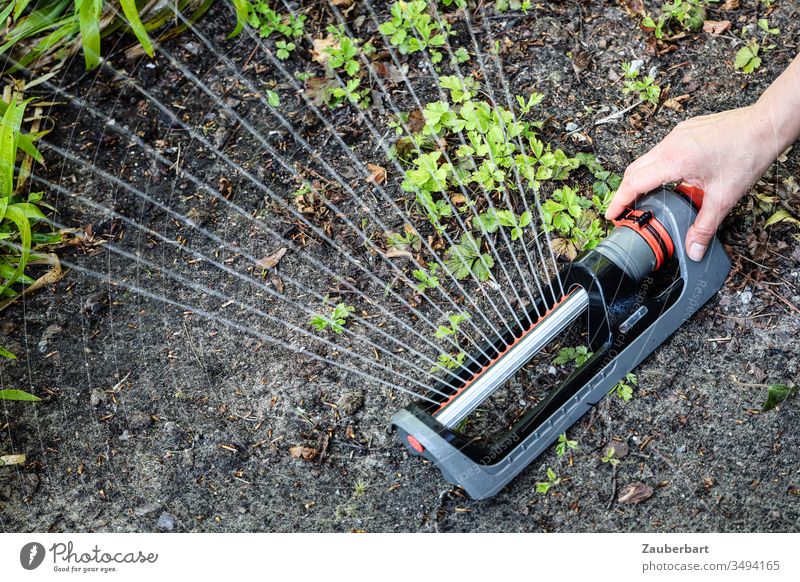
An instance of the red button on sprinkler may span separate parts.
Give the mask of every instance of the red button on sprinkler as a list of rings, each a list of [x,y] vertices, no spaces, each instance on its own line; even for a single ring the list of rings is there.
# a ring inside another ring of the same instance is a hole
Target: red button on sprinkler
[[[408,435],[407,440],[410,446],[418,453],[422,454],[425,450],[423,446],[414,436]]]

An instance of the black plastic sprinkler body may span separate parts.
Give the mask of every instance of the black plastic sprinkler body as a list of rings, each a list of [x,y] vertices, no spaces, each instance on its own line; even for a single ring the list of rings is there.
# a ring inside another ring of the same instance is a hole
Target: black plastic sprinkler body
[[[458,381],[441,382],[428,397],[436,402],[418,401],[397,412],[391,421],[401,440],[413,454],[423,456],[438,466],[447,480],[464,488],[473,499],[492,497],[546,449],[687,320],[722,287],[732,265],[721,244],[715,238],[702,261],[694,262],[686,257],[684,241],[702,200],[702,191],[683,184],[674,190],[663,188],[650,192],[615,222],[617,228],[595,248],[581,254],[559,274],[567,295],[563,297],[542,297],[521,321],[534,321],[532,326],[515,329],[484,349],[485,353],[457,371]],[[459,433],[455,428],[557,335],[581,316],[586,314],[592,356],[493,443],[479,446]]]

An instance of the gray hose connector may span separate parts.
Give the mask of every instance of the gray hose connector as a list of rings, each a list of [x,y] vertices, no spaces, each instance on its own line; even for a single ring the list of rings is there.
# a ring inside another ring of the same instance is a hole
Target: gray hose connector
[[[656,264],[656,256],[644,238],[632,229],[622,226],[617,228],[594,249],[617,265],[631,278],[638,283],[651,273],[654,269]]]

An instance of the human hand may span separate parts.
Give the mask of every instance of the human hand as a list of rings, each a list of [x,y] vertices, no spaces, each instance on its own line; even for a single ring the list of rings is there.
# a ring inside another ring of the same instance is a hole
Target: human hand
[[[688,231],[685,243],[689,258],[696,261],[701,260],[719,225],[739,200],[756,182],[783,150],[780,140],[771,134],[771,126],[755,105],[711,115],[696,117],[680,123],[655,147],[628,166],[618,190],[605,213],[608,219],[616,218],[641,195],[663,184],[671,182],[684,182],[702,189],[705,193],[702,206],[694,223]]]

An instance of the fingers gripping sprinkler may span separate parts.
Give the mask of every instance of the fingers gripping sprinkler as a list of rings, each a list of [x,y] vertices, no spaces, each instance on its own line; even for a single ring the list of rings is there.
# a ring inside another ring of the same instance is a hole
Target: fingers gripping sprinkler
[[[493,496],[549,447],[563,433],[674,332],[722,287],[732,265],[721,244],[715,239],[701,262],[688,260],[683,244],[702,200],[702,190],[681,184],[675,191],[665,188],[650,192],[615,222],[616,229],[594,249],[583,252],[561,274],[565,297],[543,297],[527,310],[532,326],[515,328],[500,340],[484,347],[483,353],[457,371],[458,379],[440,383],[429,397],[437,402],[418,401],[397,412],[391,421],[400,438],[412,453],[426,458],[438,466],[447,480],[464,488],[476,500]],[[542,348],[583,314],[588,314],[589,345],[593,355],[492,444],[479,446],[459,433],[455,428],[503,385]]]

